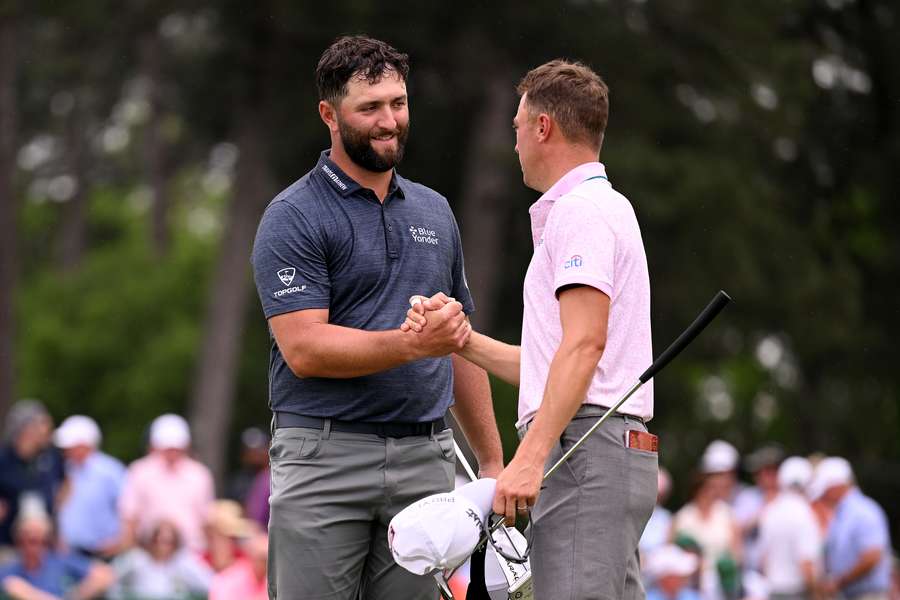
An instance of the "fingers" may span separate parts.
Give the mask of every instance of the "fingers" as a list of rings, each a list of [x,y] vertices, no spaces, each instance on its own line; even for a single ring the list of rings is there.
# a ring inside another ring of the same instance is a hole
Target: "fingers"
[[[417,333],[421,332],[426,324],[426,317],[418,311],[417,308],[422,306],[420,303],[407,311],[406,319],[404,323],[401,327],[402,330],[404,324],[407,328],[403,331],[411,330]]]
[[[437,310],[449,303],[456,302],[454,298],[448,296],[442,292],[439,292],[430,298],[424,300],[423,303],[424,307],[428,310]]]
[[[506,496],[499,491],[495,496],[492,509],[494,513],[504,517],[504,521],[507,526],[512,526],[515,522],[515,516],[516,510],[515,497]]]
[[[447,316],[451,316],[456,315],[462,312],[462,304],[454,300],[444,305],[437,310]]]

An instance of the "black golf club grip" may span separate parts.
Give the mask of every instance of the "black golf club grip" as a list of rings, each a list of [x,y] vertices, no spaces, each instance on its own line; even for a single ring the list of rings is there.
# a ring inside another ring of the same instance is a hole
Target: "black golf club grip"
[[[689,327],[667,348],[639,378],[642,384],[652,378],[693,341],[696,337],[721,311],[731,300],[730,296],[721,289]]]

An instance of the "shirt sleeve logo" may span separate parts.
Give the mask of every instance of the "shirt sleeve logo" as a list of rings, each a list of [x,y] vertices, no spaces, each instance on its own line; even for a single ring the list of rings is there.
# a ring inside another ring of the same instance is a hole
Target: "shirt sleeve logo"
[[[583,259],[581,255],[574,255],[566,261],[565,261],[563,265],[564,269],[568,269],[574,267],[581,267],[583,263]]]
[[[277,275],[280,280],[285,286],[289,286],[293,282],[295,275],[295,268],[291,267],[287,267],[277,271]]]

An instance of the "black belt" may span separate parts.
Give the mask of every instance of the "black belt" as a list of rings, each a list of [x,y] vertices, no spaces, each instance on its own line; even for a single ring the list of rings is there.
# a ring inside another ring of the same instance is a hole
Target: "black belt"
[[[344,421],[340,420],[306,416],[283,412],[275,412],[275,428],[282,428],[298,427],[324,430],[330,421],[330,431],[351,433],[372,434],[387,438],[399,438],[413,436],[429,436],[447,428],[443,418],[424,422],[387,422],[383,423],[371,422]]]

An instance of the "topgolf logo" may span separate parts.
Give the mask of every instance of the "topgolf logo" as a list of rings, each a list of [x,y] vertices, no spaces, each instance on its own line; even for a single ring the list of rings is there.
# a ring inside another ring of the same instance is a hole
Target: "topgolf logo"
[[[285,286],[289,286],[292,282],[295,276],[295,268],[291,267],[287,267],[277,271],[277,275],[280,280]]]

